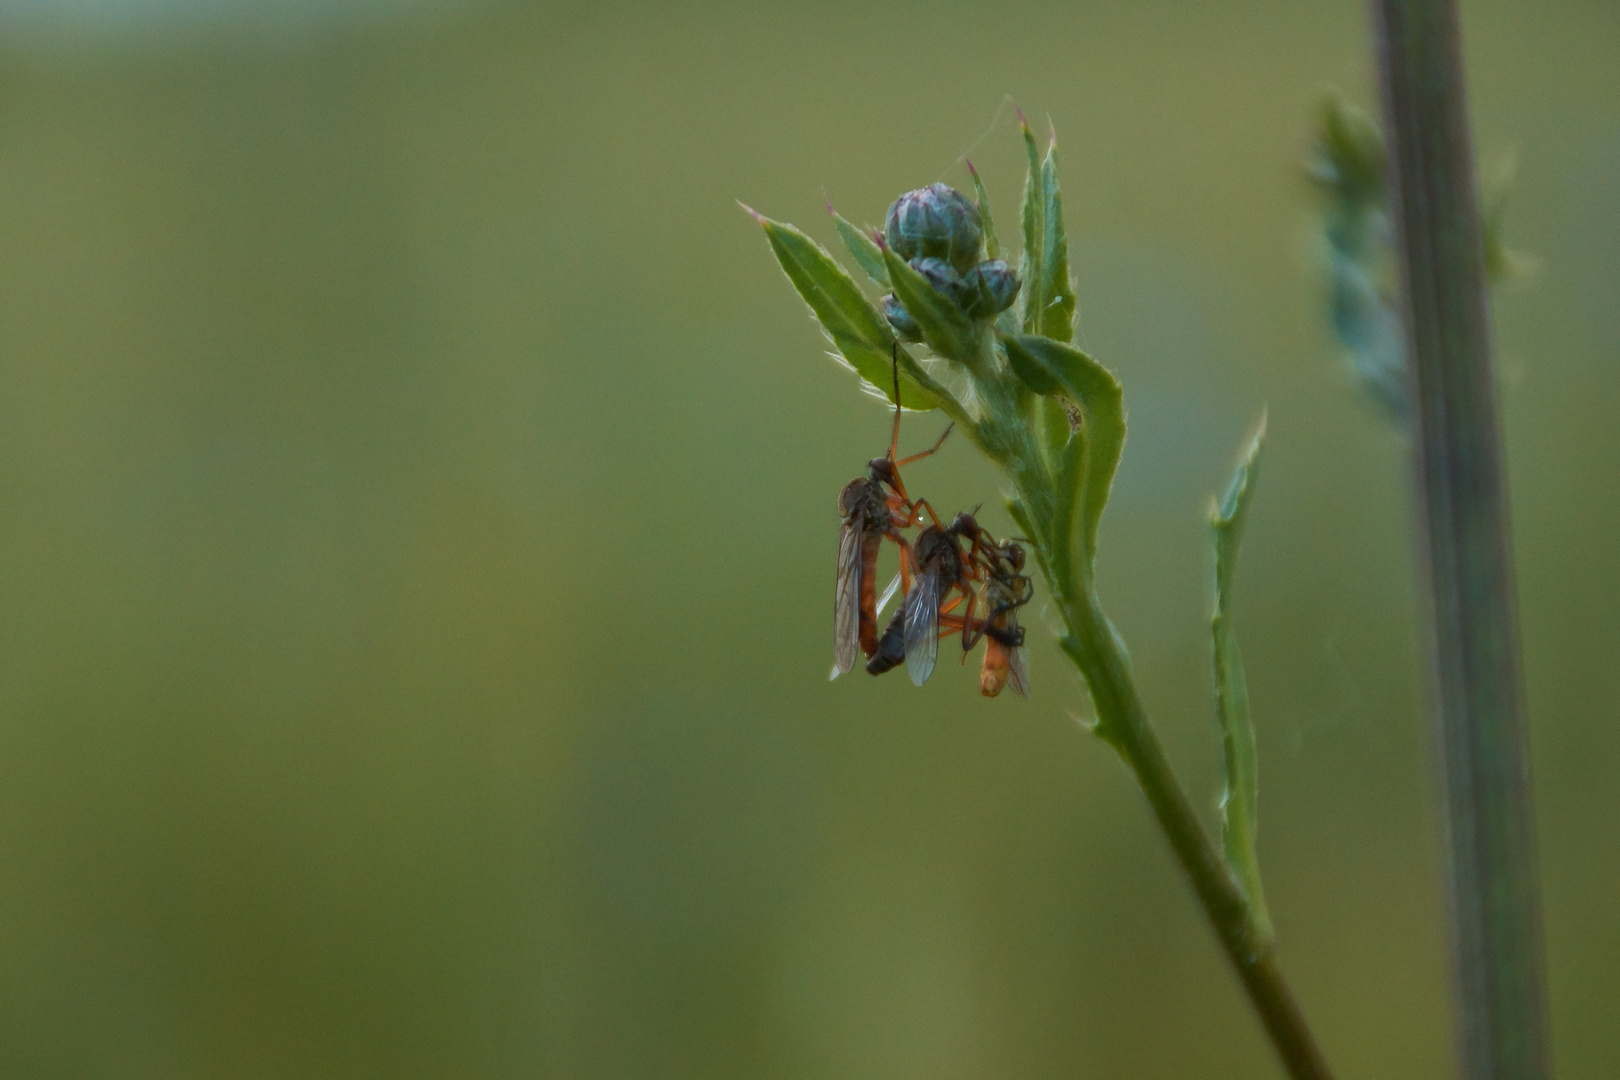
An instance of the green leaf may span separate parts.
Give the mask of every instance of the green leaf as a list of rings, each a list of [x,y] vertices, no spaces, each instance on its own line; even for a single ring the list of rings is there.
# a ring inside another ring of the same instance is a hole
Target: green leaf
[[[970,160],[966,162],[974,186],[977,208],[980,215],[984,238],[984,243],[987,259],[994,260],[1000,258],[999,243],[994,230],[987,193],[980,177]]]
[[[1068,250],[1057,170],[1056,136],[1052,136],[1045,159],[1041,161],[1034,135],[1025,121],[1022,127],[1029,167],[1023,206],[1024,251],[1020,263],[1022,324],[1024,331],[1065,342],[1072,341],[1076,298],[1068,263]]]
[[[883,252],[895,296],[921,327],[925,341],[936,354],[972,367],[978,363],[981,334],[953,299],[938,292],[929,281],[886,246]]]
[[[999,335],[1006,350],[1010,364],[1014,371],[1030,390],[1039,395],[1047,397],[1062,395],[1073,398],[1074,392],[1069,390],[1066,383],[1022,335]]]
[[[1042,168],[1042,195],[1045,201],[1042,237],[1041,278],[1039,284],[1041,304],[1036,332],[1057,340],[1067,342],[1073,340],[1075,311],[1077,300],[1068,262],[1068,249],[1057,169],[1057,150],[1055,136],[1051,139]]]
[[[1021,129],[1028,159],[1028,168],[1022,206],[1023,249],[1019,266],[1019,274],[1022,284],[1018,305],[1021,315],[1021,327],[1025,333],[1038,333],[1040,328],[1039,316],[1045,304],[1041,292],[1041,283],[1044,279],[1042,262],[1044,247],[1046,201],[1043,189],[1044,177],[1034,136],[1020,112]]]
[[[1504,240],[1504,222],[1507,199],[1513,185],[1517,169],[1517,154],[1511,152],[1502,156],[1480,179],[1482,234],[1487,281],[1493,286],[1527,276],[1535,270],[1537,261],[1534,257],[1507,247]]]
[[[890,288],[888,273],[879,245],[864,231],[856,227],[836,211],[832,211],[836,231],[858,265],[873,283],[886,290]]]
[[[1318,127],[1315,133],[1307,175],[1313,181],[1350,206],[1360,209],[1383,206],[1386,202],[1386,148],[1383,136],[1375,121],[1363,111],[1336,94],[1331,94],[1321,102]]]
[[[885,319],[842,268],[819,244],[795,227],[763,217],[745,206],[760,224],[781,267],[838,351],[864,380],[892,401],[892,346],[895,338]],[[900,404],[909,409],[924,410],[940,407],[943,390],[921,382],[916,364],[902,352]]]
[[[999,335],[1013,372],[1035,393],[1065,402],[1080,414],[1080,428],[1067,443],[1064,459],[1052,463],[1057,480],[1067,489],[1058,491],[1063,518],[1079,515],[1083,556],[1080,572],[1088,588],[1093,575],[1098,529],[1123,448],[1126,429],[1122,390],[1117,379],[1108,369],[1072,345],[1035,335]],[[1066,520],[1056,523],[1067,528]]]
[[[1231,623],[1231,599],[1241,536],[1257,474],[1259,456],[1265,432],[1265,419],[1262,415],[1228,489],[1211,514],[1216,569],[1215,606],[1212,621],[1213,649],[1218,712],[1222,731],[1225,784],[1221,802],[1224,859],[1248,896],[1255,923],[1266,940],[1270,940],[1272,929],[1262,890],[1256,843],[1257,779],[1256,750],[1241,653]]]

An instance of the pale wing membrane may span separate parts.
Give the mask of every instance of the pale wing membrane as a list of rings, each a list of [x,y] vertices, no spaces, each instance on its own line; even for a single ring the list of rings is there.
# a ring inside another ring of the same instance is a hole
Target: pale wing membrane
[[[859,603],[861,576],[861,552],[863,531],[859,519],[843,526],[840,537],[835,597],[835,662],[830,679],[854,669],[859,655]]]
[[[905,635],[904,640],[908,673],[915,685],[922,686],[931,675],[937,660],[939,641],[939,607],[941,587],[938,568],[930,564],[914,582],[905,602]]]
[[[1009,663],[1008,668],[1008,680],[1013,689],[1021,696],[1026,699],[1030,697],[1027,649],[1022,646],[1008,650]]]
[[[887,587],[878,602],[876,608],[876,616],[880,617],[899,589],[901,582],[901,575],[897,573]]]

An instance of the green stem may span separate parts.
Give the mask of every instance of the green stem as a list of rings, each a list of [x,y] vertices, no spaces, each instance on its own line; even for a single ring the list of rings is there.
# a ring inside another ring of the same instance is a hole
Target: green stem
[[[1503,451],[1491,356],[1481,224],[1476,193],[1455,0],[1375,0],[1375,16],[1408,349],[1413,371],[1415,469],[1429,608],[1429,646],[1444,789],[1453,959],[1461,1072],[1468,1080],[1532,1080],[1550,1075],[1538,884]]]
[[[1256,918],[1243,891],[1226,866],[1169,763],[1137,693],[1121,641],[1088,587],[1076,592],[1077,577],[1069,560],[1048,545],[1052,560],[1048,568],[1062,574],[1049,581],[1069,632],[1061,644],[1089,684],[1097,717],[1096,733],[1116,749],[1131,767],[1289,1075],[1297,1080],[1329,1080],[1330,1071],[1280,970],[1274,943]]]
[[[1328,1067],[1281,972],[1270,930],[1224,862],[1169,764],[1137,694],[1122,643],[1096,601],[1089,558],[1075,528],[1078,459],[1068,458],[1055,477],[1037,439],[1031,391],[999,361],[989,326],[984,326],[954,359],[965,368],[981,404],[982,419],[967,430],[971,438],[1012,477],[1019,497],[1011,509],[1036,546],[1037,557],[1069,631],[1061,643],[1089,684],[1097,716],[1096,733],[1120,752],[1135,774],[1290,1076],[1298,1080],[1331,1080]]]

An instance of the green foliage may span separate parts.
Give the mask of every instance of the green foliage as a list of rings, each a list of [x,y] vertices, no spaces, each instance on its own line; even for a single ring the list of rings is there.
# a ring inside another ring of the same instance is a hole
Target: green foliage
[[[1323,100],[1305,175],[1322,194],[1321,227],[1325,257],[1330,322],[1364,388],[1393,421],[1404,426],[1410,410],[1410,385],[1404,333],[1395,299],[1396,286],[1386,174],[1387,151],[1381,130],[1366,113],[1335,95]],[[1534,261],[1505,247],[1502,232],[1506,198],[1513,176],[1512,158],[1480,187],[1485,271],[1492,284],[1524,275]]]
[[[983,231],[985,252],[988,259],[994,260],[1000,258],[1000,246],[994,229],[988,196],[979,174],[969,160],[966,164],[974,186],[976,205],[978,210]]]
[[[1106,367],[1072,345],[1035,335],[1002,335],[1000,339],[1013,371],[1032,392],[1062,404],[1061,418],[1066,422],[1078,413],[1080,421],[1057,454],[1048,441],[1048,466],[1054,481],[1054,522],[1065,527],[1078,511],[1081,546],[1080,579],[1088,588],[1093,579],[1098,530],[1122,452],[1126,431],[1122,386]]]
[[[1026,334],[1039,334],[1063,342],[1072,341],[1076,296],[1068,265],[1068,250],[1057,171],[1056,140],[1051,138],[1045,159],[1041,161],[1034,137],[1026,121],[1021,127],[1029,164],[1022,216],[1024,248],[1019,274],[1024,283],[1021,326]]]
[[[759,221],[782,269],[840,353],[865,381],[892,399],[891,352],[895,338],[887,322],[840,265],[820,245],[793,226],[768,219],[745,207]],[[908,408],[924,410],[940,407],[939,391],[919,380],[920,371],[911,363],[901,374],[900,404]]]
[[[889,210],[883,245],[872,242],[836,213],[833,224],[872,282],[892,289],[879,312],[820,246],[790,227],[760,218],[780,263],[835,343],[870,382],[898,328],[905,340],[921,339],[966,388],[959,402],[902,352],[902,368],[1012,481],[1008,510],[1026,539],[1064,627],[1059,643],[1086,680],[1097,718],[1091,729],[1130,763],[1236,965],[1251,972],[1271,961],[1272,932],[1255,856],[1256,762],[1242,663],[1229,618],[1233,578],[1263,430],[1256,432],[1233,485],[1212,516],[1217,565],[1214,654],[1227,790],[1222,802],[1223,850],[1218,853],[1165,760],[1135,687],[1125,646],[1102,610],[1095,583],[1099,529],[1127,435],[1122,387],[1112,372],[1072,344],[1077,297],[1070,274],[1054,137],[1042,158],[1027,124],[1022,125],[1029,166],[1022,210],[1023,247],[1017,276],[1001,260],[986,191],[972,168],[976,203],[939,183],[903,194]],[[1326,132],[1323,175],[1344,190],[1346,267],[1359,273],[1380,213],[1367,129],[1336,113]],[[1316,1052],[1302,1028],[1288,1035],[1287,1047],[1314,1062]],[[1378,287],[1366,280],[1357,317],[1381,310]],[[1268,984],[1250,984],[1258,1002],[1275,992]]]
[[[885,249],[884,256],[894,294],[920,327],[925,341],[937,354],[970,364],[978,351],[978,339],[981,332],[953,297],[936,289],[929,279],[890,249]]]
[[[1225,787],[1221,800],[1223,855],[1247,896],[1258,931],[1268,941],[1273,933],[1264,899],[1256,849],[1257,779],[1256,750],[1243,663],[1231,620],[1231,600],[1241,537],[1254,487],[1265,430],[1265,420],[1262,416],[1223,498],[1212,507],[1211,518],[1215,557],[1215,601],[1212,622],[1213,650],[1217,708],[1222,735]]]
[[[864,231],[856,227],[836,211],[831,211],[837,232],[857,264],[873,283],[885,289],[890,287],[887,269],[880,246]]]
[[[1347,207],[1380,208],[1386,204],[1385,175],[1387,155],[1382,133],[1367,114],[1335,95],[1330,95],[1321,103],[1319,125],[1315,134],[1307,174],[1315,183],[1332,194],[1336,201]]]

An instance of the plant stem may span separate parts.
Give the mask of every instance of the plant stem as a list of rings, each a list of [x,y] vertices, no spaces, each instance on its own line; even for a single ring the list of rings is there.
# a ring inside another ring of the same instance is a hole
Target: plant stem
[[[1482,244],[1455,0],[1374,0],[1408,352],[1413,366],[1415,474],[1428,593],[1429,650],[1444,795],[1452,947],[1461,1074],[1470,1080],[1529,1080],[1550,1075],[1539,899],[1504,465],[1490,345]]]
[[[1330,1071],[1280,970],[1273,941],[1259,924],[1242,889],[1227,868],[1168,761],[1137,694],[1120,641],[1089,588],[1082,588],[1077,599],[1072,572],[1051,581],[1070,634],[1060,643],[1088,681],[1097,715],[1097,734],[1114,747],[1131,767],[1290,1076],[1298,1080],[1330,1080]]]

